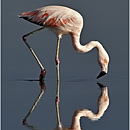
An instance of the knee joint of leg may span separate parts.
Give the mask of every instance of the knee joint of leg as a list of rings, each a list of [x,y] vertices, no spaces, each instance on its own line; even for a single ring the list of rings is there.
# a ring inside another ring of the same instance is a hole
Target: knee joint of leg
[[[22,38],[25,43],[27,39],[27,35],[23,35]]]

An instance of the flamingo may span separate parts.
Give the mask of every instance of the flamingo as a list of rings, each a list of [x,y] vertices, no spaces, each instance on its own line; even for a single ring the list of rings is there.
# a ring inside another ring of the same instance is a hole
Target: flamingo
[[[108,54],[102,45],[99,41],[91,41],[85,45],[81,45],[80,42],[80,36],[83,26],[83,18],[81,15],[81,14],[74,10],[67,7],[61,6],[47,6],[31,11],[25,12],[19,15],[19,18],[22,18],[32,23],[42,26],[42,27],[38,29],[24,35],[23,36],[22,38],[25,43],[33,55],[41,69],[41,72],[40,77],[44,77],[46,73],[46,71],[44,67],[41,63],[40,61],[33,50],[27,42],[27,38],[28,36],[46,28],[47,28],[54,32],[57,36],[57,46],[55,58],[56,65],[57,71],[57,81],[59,81],[59,63],[60,65],[59,54],[60,40],[63,34],[64,35],[70,35],[72,40],[72,44],[74,48],[77,52],[84,53],[91,51],[93,48],[97,48],[98,54],[98,62],[101,68],[101,71],[97,77],[98,78],[102,77],[104,75],[108,72],[109,56]],[[56,102],[60,101],[59,100],[59,88],[58,86],[57,91]]]
[[[26,37],[30,35],[45,28],[48,28],[54,32],[57,36],[58,41],[56,55],[56,62],[57,66],[60,62],[59,59],[59,52],[60,40],[62,36],[67,34],[71,35],[72,40],[72,44],[74,48],[77,52],[84,53],[85,53],[93,49],[94,47],[97,48],[98,52],[98,61],[101,68],[101,73],[96,77],[99,78],[107,73],[108,71],[109,57],[106,51],[103,47],[100,42],[96,41],[92,41],[85,45],[81,45],[80,42],[80,34],[82,30],[83,26],[83,19],[81,15],[76,11],[67,7],[61,6],[47,6],[35,10],[33,11],[25,12],[19,15],[19,17],[24,19],[28,21],[39,25],[43,27],[27,34],[23,36],[23,39],[25,43],[26,41]],[[39,61],[38,62],[38,63],[43,71],[44,69],[44,74],[45,72],[44,67],[41,65]],[[37,61],[38,60],[35,56],[34,52],[33,54]],[[28,44],[27,45],[29,48]]]

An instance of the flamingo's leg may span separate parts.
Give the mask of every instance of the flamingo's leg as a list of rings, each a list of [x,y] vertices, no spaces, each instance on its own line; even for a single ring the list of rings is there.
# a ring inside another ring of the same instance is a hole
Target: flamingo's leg
[[[55,103],[58,104],[59,102],[59,93],[60,81],[59,68],[60,61],[59,58],[59,52],[60,42],[61,36],[58,36],[57,45],[56,55],[55,59],[57,71],[57,85],[56,98]]]
[[[57,119],[58,127],[62,126],[61,125],[59,113],[59,100],[60,102],[59,93],[60,82],[59,73],[59,65],[57,65],[57,87],[56,96],[55,103],[56,107]]]
[[[28,36],[35,33],[36,32],[37,32],[45,28],[46,27],[41,27],[43,28],[40,28],[29,33],[24,35],[22,38],[23,38],[23,40],[29,49],[36,60],[41,69],[41,72],[40,77],[44,77],[46,73],[46,72],[43,66],[38,58],[33,50],[27,42],[27,36]]]
[[[59,51],[60,43],[61,35],[59,35],[57,40],[57,44],[56,55],[55,59],[57,67],[60,63],[59,56]]]

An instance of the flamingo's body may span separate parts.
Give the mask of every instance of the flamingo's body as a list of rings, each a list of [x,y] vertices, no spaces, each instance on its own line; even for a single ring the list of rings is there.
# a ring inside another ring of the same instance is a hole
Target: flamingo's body
[[[59,36],[59,35],[72,34],[75,32],[76,34],[81,32],[83,25],[83,20],[81,15],[77,12],[69,8],[61,6],[47,6],[38,9],[34,11],[31,11],[23,13],[19,16],[31,22],[39,25],[42,26],[46,27],[50,29]]]

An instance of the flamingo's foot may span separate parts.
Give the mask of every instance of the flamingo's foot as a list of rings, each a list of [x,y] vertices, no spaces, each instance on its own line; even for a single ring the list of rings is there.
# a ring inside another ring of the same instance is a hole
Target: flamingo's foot
[[[23,125],[27,125],[26,119],[23,119],[23,123],[22,121]]]
[[[60,62],[59,58],[56,58],[55,61],[56,62],[56,66],[57,66],[61,63]]]
[[[61,99],[57,96],[56,95],[55,104],[59,104],[60,100]]]
[[[46,72],[44,68],[43,71],[42,69],[39,77],[39,80],[42,81],[45,76]]]

